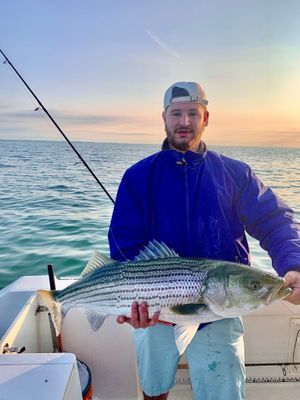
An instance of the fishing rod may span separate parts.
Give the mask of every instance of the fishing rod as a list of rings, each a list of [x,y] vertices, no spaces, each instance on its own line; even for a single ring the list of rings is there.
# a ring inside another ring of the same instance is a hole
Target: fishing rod
[[[83,158],[66,135],[62,130],[54,119],[42,103],[37,96],[26,82],[19,72],[17,70],[9,59],[4,52],[0,49],[1,54],[2,54],[5,59],[4,64],[8,63],[13,70],[17,75],[31,94],[35,99],[44,112],[48,117],[67,142],[91,174],[102,189],[112,202],[114,204],[115,202],[107,190]]]

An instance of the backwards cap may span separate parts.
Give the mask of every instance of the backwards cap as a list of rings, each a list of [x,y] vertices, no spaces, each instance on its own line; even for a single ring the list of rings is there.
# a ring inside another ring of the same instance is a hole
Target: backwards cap
[[[206,98],[205,92],[199,84],[195,82],[176,82],[168,88],[165,94],[164,99],[164,109],[166,110],[169,105],[176,102],[196,102],[201,104],[207,107],[208,101]]]

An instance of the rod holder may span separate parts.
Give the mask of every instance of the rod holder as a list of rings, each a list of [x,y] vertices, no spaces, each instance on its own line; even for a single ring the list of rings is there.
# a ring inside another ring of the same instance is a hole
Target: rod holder
[[[56,290],[55,277],[54,270],[52,264],[49,264],[48,267],[48,273],[50,288],[52,290]]]

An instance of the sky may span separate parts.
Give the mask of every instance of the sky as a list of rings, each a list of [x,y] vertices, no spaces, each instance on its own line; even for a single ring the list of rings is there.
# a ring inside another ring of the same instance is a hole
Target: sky
[[[300,1],[296,0],[150,0],[113,0],[11,0],[0,3],[0,46],[57,122],[72,141],[120,142],[129,143],[161,143],[165,135],[161,116],[163,96],[166,89],[176,81],[197,81],[205,90],[209,103],[210,121],[204,135],[205,143],[213,145],[300,147]],[[60,135],[41,110],[34,111],[37,104],[8,65],[0,62],[0,139],[60,140]]]

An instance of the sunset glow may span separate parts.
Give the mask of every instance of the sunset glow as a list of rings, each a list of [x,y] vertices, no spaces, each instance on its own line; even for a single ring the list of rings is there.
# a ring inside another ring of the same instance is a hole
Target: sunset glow
[[[145,143],[160,143],[165,136],[161,117],[163,93],[173,82],[185,80],[198,81],[204,88],[209,100],[210,122],[203,139],[209,144],[222,145],[300,147],[300,44],[300,2],[293,0],[282,2],[275,0],[262,1],[214,0],[208,2],[193,0],[182,1],[176,0],[141,2],[136,0],[128,2],[117,0],[112,3],[92,0],[87,3],[79,0],[62,2],[58,0],[47,2],[32,0],[26,2],[12,1],[3,3],[1,11],[2,21],[0,27],[1,47],[72,140],[106,142]],[[0,95],[0,139],[21,139],[60,140],[59,135],[41,111],[35,112],[36,104],[7,65],[0,63]]]

